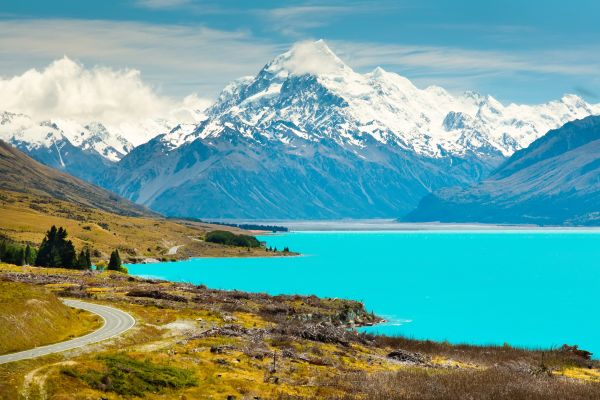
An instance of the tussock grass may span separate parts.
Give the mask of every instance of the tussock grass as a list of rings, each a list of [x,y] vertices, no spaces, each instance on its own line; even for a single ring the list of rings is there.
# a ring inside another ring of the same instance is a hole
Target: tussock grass
[[[0,354],[9,353],[27,349],[37,346],[58,342],[87,333],[101,326],[101,320],[95,315],[82,310],[76,310],[65,305],[50,291],[42,287],[18,283],[0,281]]]
[[[451,370],[447,371],[408,369],[390,373],[367,374],[363,373],[341,374],[332,381],[331,385],[347,393],[333,398],[347,400],[361,399],[384,400],[402,399],[409,400],[464,400],[468,399],[489,400],[536,400],[559,399],[579,400],[600,398],[600,383],[576,383],[561,379],[557,379],[547,374],[533,374],[500,367],[493,367],[483,370]]]

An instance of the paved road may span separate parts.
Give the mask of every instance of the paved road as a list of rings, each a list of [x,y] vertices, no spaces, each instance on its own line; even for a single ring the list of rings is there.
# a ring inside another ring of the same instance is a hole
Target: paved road
[[[69,350],[105,340],[121,334],[133,327],[135,324],[135,319],[129,314],[118,309],[102,305],[85,302],[77,300],[65,300],[62,301],[68,306],[85,310],[99,315],[104,321],[103,327],[87,335],[66,341],[50,345],[37,347],[32,349],[0,356],[0,364],[27,359],[34,358],[50,354]]]

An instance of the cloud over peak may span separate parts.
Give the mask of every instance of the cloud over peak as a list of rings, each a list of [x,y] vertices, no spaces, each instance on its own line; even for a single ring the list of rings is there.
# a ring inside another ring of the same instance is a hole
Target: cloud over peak
[[[349,67],[333,53],[323,39],[315,41],[303,41],[295,43],[289,51],[274,59],[271,68],[281,68],[294,75],[312,74],[317,75],[338,73],[342,71],[352,71]]]

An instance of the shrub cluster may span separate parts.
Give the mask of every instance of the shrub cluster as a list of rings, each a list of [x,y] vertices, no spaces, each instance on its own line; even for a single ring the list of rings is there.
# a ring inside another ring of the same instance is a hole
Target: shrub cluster
[[[32,265],[36,259],[37,253],[36,249],[32,248],[28,245],[25,246],[18,244],[6,239],[0,240],[0,261],[21,266],[24,265]]]
[[[178,389],[197,385],[197,380],[192,372],[184,369],[168,366],[155,364],[147,360],[140,361],[123,354],[114,354],[98,357],[105,366],[107,371],[88,370],[84,372],[80,372],[72,368],[66,368],[61,371],[65,375],[81,379],[93,388],[108,392],[114,392],[122,396],[142,396],[146,393],[158,393],[164,389]]]
[[[205,240],[209,242],[232,246],[243,247],[248,247],[255,248],[261,246],[260,242],[254,237],[252,236],[240,234],[235,234],[231,232],[219,230],[215,230],[217,231],[212,231],[206,234]]]

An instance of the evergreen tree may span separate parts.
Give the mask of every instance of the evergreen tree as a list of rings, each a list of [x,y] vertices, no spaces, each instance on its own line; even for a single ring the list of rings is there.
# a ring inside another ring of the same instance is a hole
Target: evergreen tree
[[[34,260],[32,260],[32,253],[31,248],[29,244],[28,243],[25,249],[25,253],[24,256],[25,260],[25,264],[30,265],[32,264]]]
[[[5,242],[4,240],[0,242],[0,261],[7,261],[6,259],[7,245],[6,240]]]
[[[48,231],[39,248],[35,262],[35,266],[74,268],[77,266],[77,257],[74,246],[70,240],[67,240],[67,231],[61,227],[57,229],[56,226],[52,226],[50,230]]]
[[[111,254],[109,262],[107,269],[109,270],[120,271],[122,270],[122,264],[120,256],[118,250],[114,250]]]
[[[86,269],[87,267],[87,263],[85,253],[83,249],[82,249],[79,254],[77,258],[77,265],[78,269]]]
[[[89,248],[86,248],[85,256],[86,258],[86,268],[91,269],[92,265],[91,258],[91,256]]]
[[[15,264],[21,266],[25,265],[25,250],[26,249],[22,248],[21,249],[17,251],[16,261]]]

